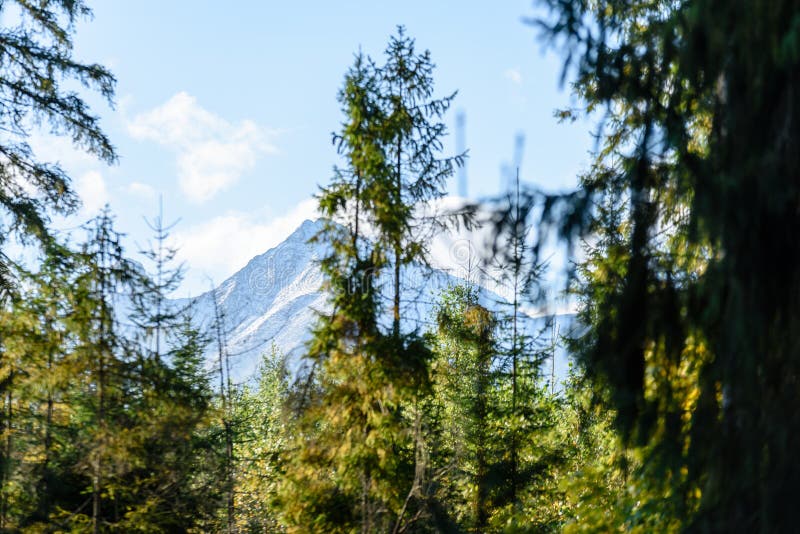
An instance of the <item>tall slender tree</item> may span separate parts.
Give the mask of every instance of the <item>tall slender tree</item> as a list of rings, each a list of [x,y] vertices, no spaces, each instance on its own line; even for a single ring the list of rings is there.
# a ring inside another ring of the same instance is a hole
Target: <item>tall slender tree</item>
[[[225,513],[226,521],[226,531],[230,534],[234,533],[235,523],[235,502],[234,471],[235,467],[234,446],[234,431],[232,417],[232,383],[230,373],[230,365],[228,348],[226,338],[225,316],[219,305],[216,291],[212,286],[211,294],[214,314],[213,327],[218,356],[217,369],[219,380],[219,397],[224,440],[224,483],[226,498]]]
[[[178,250],[169,244],[170,232],[178,222],[166,223],[164,219],[163,200],[159,197],[158,214],[151,220],[145,220],[153,235],[147,247],[139,251],[149,261],[150,275],[142,278],[142,290],[134,294],[133,309],[131,315],[132,322],[144,336],[143,347],[150,358],[159,361],[163,356],[166,348],[169,344],[168,333],[176,331],[189,310],[171,305],[168,301],[169,294],[178,288],[184,277],[183,265],[175,265],[175,260]]]
[[[497,398],[492,366],[496,363],[495,318],[489,310],[479,304],[477,287],[463,285],[452,287],[443,292],[437,305],[438,330],[435,338],[434,349],[436,356],[431,370],[435,396],[430,429],[442,434],[439,446],[431,446],[436,452],[433,465],[447,474],[435,482],[442,493],[437,499],[452,510],[453,519],[462,526],[476,532],[486,532],[492,508],[493,473],[498,455],[498,443],[492,435],[491,414],[495,411]],[[436,415],[437,410],[443,413],[441,417]]]
[[[378,229],[378,241],[393,253],[392,326],[394,335],[401,333],[402,291],[401,271],[410,264],[427,265],[429,240],[432,236],[431,229],[444,222],[425,212],[431,200],[444,196],[447,180],[453,176],[456,167],[464,164],[465,153],[446,158],[441,155],[446,128],[442,120],[456,95],[455,92],[443,98],[435,98],[433,78],[434,65],[429,51],[417,52],[414,39],[407,36],[403,26],[399,26],[396,35],[392,36],[384,54],[387,61],[375,72],[379,85],[378,102],[382,111],[383,119],[380,129],[381,149],[384,155],[385,176],[381,180],[389,206],[375,213],[374,223]]]
[[[25,511],[17,510],[22,524],[48,521],[56,498],[56,487],[61,469],[58,450],[65,433],[59,427],[58,421],[63,420],[65,395],[70,383],[72,367],[67,362],[70,334],[63,320],[70,309],[69,289],[70,271],[75,265],[70,253],[67,249],[51,243],[37,273],[26,273],[27,290],[14,307],[14,315],[27,322],[27,328],[15,333],[24,348],[21,364],[25,370],[24,383],[13,385],[21,399],[29,404],[28,416],[35,430],[25,448],[25,457],[39,457],[41,462],[33,462],[28,473],[35,488],[34,508],[26,512],[30,515],[26,518]]]
[[[445,178],[452,173],[453,159],[437,159],[445,126],[428,121],[432,117],[441,117],[453,97],[432,101],[432,64],[428,53],[416,56],[413,43],[401,28],[386,50],[387,63],[381,67],[359,53],[339,95],[346,121],[333,140],[346,165],[335,170],[334,181],[320,194],[320,208],[327,221],[317,240],[329,246],[329,253],[320,263],[326,277],[333,312],[321,318],[308,354],[313,364],[308,398],[303,399],[297,427],[297,449],[288,469],[282,502],[286,521],[299,527],[342,532],[404,531],[421,517],[421,468],[420,440],[415,439],[413,408],[416,399],[426,391],[429,352],[420,338],[400,332],[400,268],[414,261],[425,263],[425,245],[416,239],[415,203],[429,200],[441,192]],[[390,331],[383,330],[381,275],[390,264],[393,270],[392,315]]]
[[[120,424],[124,418],[121,410],[130,392],[131,362],[125,353],[125,341],[121,335],[116,307],[125,285],[132,283],[135,271],[124,256],[120,234],[114,231],[111,213],[107,208],[87,226],[90,237],[81,250],[81,274],[75,282],[80,296],[74,318],[77,335],[76,357],[84,361],[85,400],[89,418],[87,422],[91,429],[88,440],[84,443],[86,456],[84,466],[91,481],[91,523],[93,532],[98,533],[105,529],[105,523],[120,520],[111,503],[106,502],[119,480],[114,464],[114,451],[129,445],[119,441],[122,436]],[[112,510],[105,509],[104,504],[111,504]]]
[[[1,375],[4,379],[2,446],[3,453],[0,518],[3,529],[11,531],[168,531],[213,527],[221,504],[218,445],[210,384],[203,366],[204,337],[185,318],[179,325],[171,321],[162,324],[165,342],[160,358],[152,358],[152,329],[140,321],[127,322],[128,316],[143,317],[136,305],[152,299],[152,292],[163,290],[123,253],[119,235],[114,231],[111,214],[107,210],[87,225],[88,240],[76,252],[51,241],[36,273],[18,272],[19,293],[4,303],[0,325]]]
[[[527,253],[530,230],[528,222],[530,215],[529,206],[521,204],[519,169],[516,169],[514,189],[508,196],[509,203],[513,216],[508,232],[505,250],[497,255],[496,259],[505,283],[509,286],[512,296],[508,336],[510,343],[506,343],[506,357],[499,367],[502,372],[507,373],[510,380],[510,405],[506,413],[509,419],[508,476],[508,500],[513,504],[518,504],[518,491],[520,487],[520,463],[519,459],[524,422],[531,420],[524,415],[524,404],[533,405],[537,400],[531,396],[536,392],[535,384],[539,381],[539,370],[541,363],[541,351],[537,344],[538,340],[523,329],[520,309],[539,281],[540,266],[532,263]]]
[[[51,213],[70,213],[79,203],[70,185],[70,179],[58,165],[41,161],[30,146],[29,141],[33,128],[46,122],[52,133],[66,135],[77,145],[107,162],[115,161],[116,155],[112,145],[100,128],[98,118],[94,116],[78,93],[62,86],[75,80],[86,88],[98,90],[107,101],[112,102],[115,78],[103,66],[78,62],[72,56],[72,38],[77,20],[91,14],[84,2],[44,2],[34,3],[19,1],[0,5],[4,20],[14,20],[15,24],[0,29],[0,126],[4,134],[0,148],[0,207],[6,214],[0,227],[0,291],[5,297],[15,282],[12,275],[13,267],[1,249],[13,233],[23,242],[33,241],[47,245],[49,241],[48,219]],[[10,383],[6,380],[0,383],[0,388]],[[7,398],[8,393],[3,389],[0,393]]]

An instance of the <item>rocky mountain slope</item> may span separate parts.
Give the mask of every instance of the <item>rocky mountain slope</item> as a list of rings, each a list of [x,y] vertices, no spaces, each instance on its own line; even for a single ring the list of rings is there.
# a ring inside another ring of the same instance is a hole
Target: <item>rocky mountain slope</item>
[[[290,370],[295,371],[302,365],[302,351],[318,314],[328,311],[325,294],[321,290],[323,278],[316,261],[325,254],[325,244],[308,244],[309,239],[320,230],[322,222],[306,220],[279,245],[250,260],[246,266],[215,288],[193,299],[193,316],[197,325],[211,332],[215,316],[215,299],[224,327],[225,342],[230,356],[232,378],[237,382],[247,380],[255,375],[263,354],[275,348],[286,355]],[[404,274],[404,285],[409,288],[403,314],[407,326],[423,331],[430,327],[436,293],[451,284],[463,283],[463,276],[469,269],[459,269],[460,249],[464,245],[460,241],[448,249],[450,257],[434,258],[434,266],[451,265],[447,270],[435,269],[431,272],[411,267]],[[482,303],[491,309],[496,309],[504,300],[491,288],[491,284],[479,281]],[[548,318],[526,318],[526,329],[549,335]],[[556,350],[556,375],[563,377],[566,373],[566,360],[561,350]],[[210,367],[217,365],[217,343],[213,341],[206,352]],[[564,315],[557,319],[562,326],[571,322],[571,315]],[[174,302],[179,305],[188,304],[186,298]],[[550,373],[551,365],[545,365],[545,371]]]

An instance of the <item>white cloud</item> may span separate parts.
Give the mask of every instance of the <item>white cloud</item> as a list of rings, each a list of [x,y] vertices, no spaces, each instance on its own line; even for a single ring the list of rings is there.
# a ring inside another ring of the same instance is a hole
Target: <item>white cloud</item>
[[[147,184],[140,182],[134,181],[127,186],[127,192],[133,195],[141,197],[146,199],[150,199],[154,198],[156,193],[155,189],[151,186]]]
[[[174,244],[178,249],[178,260],[186,263],[189,269],[183,289],[195,295],[208,289],[207,277],[211,277],[217,284],[243,267],[254,257],[281,243],[305,220],[318,218],[317,201],[312,198],[300,203],[285,214],[275,217],[267,217],[241,213],[231,213],[213,218],[209,221],[183,230],[177,228],[173,235]]]
[[[75,188],[79,195],[83,203],[83,211],[87,214],[93,214],[103,208],[105,204],[109,201],[109,197],[104,178],[100,172],[96,171],[90,171],[80,175],[75,182]]]
[[[516,85],[520,85],[522,82],[522,76],[521,71],[517,68],[508,68],[504,73],[504,77],[509,80]]]
[[[100,161],[93,155],[75,146],[70,138],[63,136],[54,135],[47,132],[42,128],[36,128],[28,141],[36,155],[37,159],[61,165],[68,172],[75,172],[76,169],[86,168],[90,166],[96,166]]]
[[[201,107],[194,97],[184,92],[179,92],[162,105],[152,110],[138,115],[128,123],[128,132],[133,138],[154,141],[175,151],[178,169],[179,185],[188,198],[195,202],[203,202],[231,186],[247,171],[252,169],[261,155],[276,152],[275,147],[268,142],[268,133],[249,119],[233,124]]]
[[[101,161],[86,151],[75,147],[72,141],[68,137],[51,134],[42,128],[35,128],[28,141],[37,158],[43,161],[58,164],[72,180],[71,187],[78,196],[82,204],[76,215],[80,220],[93,216],[112,200],[114,189],[109,190],[103,170]]]

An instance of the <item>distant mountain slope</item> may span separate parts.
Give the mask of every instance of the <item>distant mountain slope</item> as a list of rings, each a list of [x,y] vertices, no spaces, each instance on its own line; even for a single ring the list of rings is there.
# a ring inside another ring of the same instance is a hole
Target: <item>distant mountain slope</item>
[[[194,299],[193,317],[200,328],[210,329],[214,321],[214,300],[215,296],[224,321],[227,348],[231,358],[232,378],[238,382],[254,377],[263,354],[271,350],[272,344],[288,356],[289,366],[294,371],[301,365],[304,347],[319,313],[328,311],[326,296],[321,290],[323,279],[317,261],[325,254],[326,244],[308,244],[309,239],[322,228],[322,221],[306,220],[281,244],[252,259],[245,267],[215,288]],[[438,291],[452,284],[463,283],[462,279],[440,270],[430,272],[410,267],[403,273],[408,291],[403,316],[409,327],[424,330],[429,327],[434,303]],[[481,301],[489,308],[495,308],[503,299],[485,286],[481,291]],[[532,331],[548,331],[545,318],[529,319],[526,328]],[[566,358],[557,350],[556,361],[556,376],[563,377],[566,372]],[[216,342],[212,342],[207,351],[209,366],[213,366],[217,356]],[[567,315],[558,320],[563,323],[571,321],[571,316]],[[174,301],[180,305],[188,304],[188,299]],[[440,258],[436,263],[441,266],[447,259]]]
[[[194,299],[193,316],[198,327],[210,329],[214,322],[214,300],[215,296],[223,318],[228,351],[231,356],[232,372],[236,380],[248,379],[255,373],[262,354],[269,351],[273,344],[284,352],[296,352],[301,348],[316,317],[316,312],[325,309],[325,296],[320,290],[324,278],[316,265],[318,248],[306,243],[320,228],[320,222],[306,221],[285,240],[277,246],[254,258],[242,269],[215,288]],[[217,349],[215,340],[208,349],[209,360],[215,357]],[[188,300],[182,299],[176,303],[186,304]]]

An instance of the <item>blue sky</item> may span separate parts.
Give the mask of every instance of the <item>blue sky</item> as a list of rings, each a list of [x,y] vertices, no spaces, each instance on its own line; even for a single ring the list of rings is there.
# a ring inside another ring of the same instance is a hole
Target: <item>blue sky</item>
[[[91,0],[95,19],[80,24],[75,39],[77,58],[106,64],[119,79],[114,111],[95,98],[91,99],[120,155],[120,164],[109,168],[70,150],[66,143],[43,137],[33,142],[43,155],[61,161],[73,175],[86,207],[62,226],[71,227],[109,201],[132,249],[148,240],[143,217],[155,215],[159,196],[163,196],[166,219],[181,219],[173,234],[190,271],[181,293],[197,293],[207,288],[209,276],[218,282],[242,267],[248,259],[278,243],[313,210],[312,194],[329,179],[336,157],[329,137],[342,120],[335,95],[358,47],[378,59],[397,24],[404,24],[420,49],[429,49],[437,66],[435,79],[438,95],[459,91],[447,122],[453,132],[457,110],[466,114],[469,196],[476,198],[497,194],[501,188],[500,167],[512,158],[516,133],[526,135],[521,180],[550,189],[574,187],[576,174],[586,166],[592,141],[589,122],[558,125],[552,111],[572,104],[569,92],[558,85],[562,59],[555,51],[544,51],[535,29],[521,21],[535,13],[530,0],[507,0],[502,2],[404,1],[295,2]],[[452,134],[445,150],[455,152]]]

